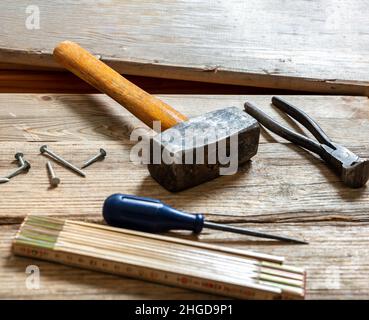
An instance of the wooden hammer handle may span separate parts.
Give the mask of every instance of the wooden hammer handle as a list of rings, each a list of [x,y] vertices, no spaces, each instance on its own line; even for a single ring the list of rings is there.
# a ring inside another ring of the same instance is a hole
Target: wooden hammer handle
[[[105,93],[129,110],[133,114],[147,125],[153,128],[153,121],[161,121],[161,129],[164,130],[188,119],[183,115],[162,101],[151,95],[132,83],[77,44],[69,41],[63,41],[54,50],[54,56],[59,63],[97,89]]]

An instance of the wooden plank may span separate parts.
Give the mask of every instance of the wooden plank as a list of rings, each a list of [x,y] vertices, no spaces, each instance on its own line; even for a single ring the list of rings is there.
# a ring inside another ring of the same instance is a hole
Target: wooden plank
[[[62,40],[74,40],[95,53],[121,73],[157,77],[273,88],[346,94],[369,95],[369,66],[367,54],[369,46],[369,35],[366,22],[369,10],[365,0],[330,2],[297,0],[293,5],[283,0],[255,0],[249,1],[235,0],[224,2],[183,0],[160,2],[148,0],[138,2],[133,0],[123,2],[118,0],[77,2],[72,0],[54,1],[39,0],[32,3],[40,9],[40,29],[27,29],[25,23],[28,16],[26,9],[29,4],[26,0],[15,1],[3,0],[0,6],[0,26],[2,33],[0,40],[0,62],[28,65],[44,68],[58,68],[52,57],[52,49]]]
[[[272,233],[309,240],[308,246],[293,246],[270,241],[206,230],[197,238],[202,241],[285,256],[288,262],[308,268],[308,299],[349,298],[365,299],[369,298],[367,251],[369,235],[368,213],[369,207],[369,192],[367,187],[357,190],[348,189],[319,159],[281,139],[264,131],[257,156],[235,176],[225,176],[181,193],[169,193],[152,180],[144,166],[138,166],[129,162],[129,152],[134,143],[128,139],[132,130],[145,127],[114,101],[104,95],[32,94],[1,94],[0,99],[0,177],[14,167],[13,158],[16,151],[23,151],[33,167],[27,175],[20,175],[9,183],[0,186],[0,298],[79,298],[83,299],[104,298],[114,299],[153,298],[204,299],[217,297],[125,278],[111,276],[34,260],[13,257],[10,253],[10,242],[24,216],[30,213],[102,222],[101,207],[105,198],[115,192],[130,193],[159,198],[176,207],[192,212],[204,212],[211,221],[230,223]],[[285,99],[299,106],[317,120],[332,138],[364,156],[369,156],[368,141],[369,100],[363,97],[286,96]],[[213,96],[163,95],[161,98],[188,116],[195,116],[212,110],[233,105],[242,108],[244,100],[250,100],[277,119],[299,130],[270,105],[270,96]],[[55,164],[55,170],[63,182],[58,188],[50,190],[45,165],[47,159],[38,153],[39,147],[45,143],[78,165],[95,153],[100,146],[106,148],[109,157],[86,170],[87,178],[83,179]],[[41,267],[41,290],[25,290],[25,269],[30,263]],[[188,233],[180,232],[174,235],[189,237]]]
[[[0,171],[2,176],[14,168],[13,157],[16,151],[23,151],[32,165],[31,171],[26,175],[19,176],[9,183],[0,186],[3,195],[0,199],[0,223],[11,223],[20,222],[26,214],[54,215],[66,217],[92,217],[100,220],[102,201],[111,194],[118,192],[157,197],[180,208],[193,212],[206,212],[215,221],[261,222],[312,221],[366,221],[369,207],[369,193],[367,188],[353,190],[344,186],[336,175],[320,160],[305,151],[278,138],[279,144],[264,131],[258,155],[235,176],[226,176],[177,194],[171,194],[153,181],[145,167],[129,162],[129,154],[134,142],[128,140],[133,129],[145,127],[119,105],[107,97],[99,95],[14,95],[0,95],[0,140],[2,151],[0,158]],[[362,156],[369,156],[367,144],[369,111],[367,98],[341,97],[290,96],[285,98],[300,106],[315,118],[335,141],[344,143]],[[241,107],[244,100],[251,99],[282,122],[281,116],[269,105],[270,97],[266,96],[168,96],[160,97],[189,116],[195,116],[210,110],[233,105]],[[45,143],[78,166],[95,153],[100,146],[109,151],[106,160],[86,169],[87,178],[83,179],[56,165],[55,170],[63,182],[58,188],[50,190],[45,165],[47,159],[39,154],[39,147]]]
[[[50,190],[48,178],[45,166],[47,158],[39,154],[39,147],[45,142],[33,143],[1,143],[2,153],[0,157],[1,174],[4,175],[14,169],[13,158],[16,151],[24,151],[27,160],[31,162],[32,168],[28,174],[20,175],[9,183],[0,185],[2,196],[0,200],[0,223],[18,223],[28,214],[100,218],[103,200],[112,193],[120,193],[137,194],[159,198],[174,206],[192,212],[205,212],[210,219],[217,221],[249,221],[272,222],[321,220],[366,221],[369,208],[369,193],[367,188],[356,190],[345,187],[337,176],[328,169],[320,160],[316,160],[302,152],[279,144],[260,146],[260,151],[251,164],[246,166],[234,176],[225,176],[180,193],[172,194],[162,188],[151,178],[146,168],[128,162],[129,147],[116,142],[77,142],[55,143],[48,144],[53,150],[78,165],[96,153],[99,147],[104,147],[109,153],[105,161],[85,170],[88,177],[84,179],[55,164],[55,169],[62,182],[58,188]]]
[[[309,241],[309,245],[303,246],[280,244],[276,243],[271,246],[269,241],[265,241],[252,239],[248,240],[239,235],[234,235],[208,230],[201,234],[197,239],[204,242],[226,245],[234,248],[249,249],[285,256],[287,260],[295,265],[307,268],[307,299],[367,299],[369,295],[369,267],[368,263],[369,223],[338,223],[331,224],[312,222],[305,223],[263,224],[241,224],[247,227],[280,234],[305,236]],[[11,241],[19,225],[0,226],[0,280],[2,284],[0,288],[0,298],[31,299],[168,299],[216,299],[221,297],[156,284],[69,267],[43,261],[13,256],[10,251]],[[25,285],[27,277],[25,270],[28,265],[37,265],[40,270],[40,289],[27,289]]]
[[[134,128],[143,125],[118,104],[104,95],[70,95],[66,94],[52,95],[46,94],[42,95],[2,94],[0,98],[0,141],[37,141],[94,140],[121,140],[128,142],[128,134]],[[352,97],[327,97],[289,96],[289,100],[313,116],[321,125],[326,132],[339,142],[348,146],[365,146],[367,139],[367,129],[369,125],[369,102],[368,98]],[[284,124],[289,125],[294,129],[300,130],[285,116],[270,105],[271,96],[210,96],[162,95],[161,98],[188,116],[197,116],[209,111],[229,106],[236,106],[242,108],[245,101],[252,101]],[[262,142],[285,141],[277,136],[263,132]],[[64,131],[65,121],[68,121],[68,131]],[[352,135],[347,134],[346,130],[352,130]],[[358,126],[363,130],[355,130]]]

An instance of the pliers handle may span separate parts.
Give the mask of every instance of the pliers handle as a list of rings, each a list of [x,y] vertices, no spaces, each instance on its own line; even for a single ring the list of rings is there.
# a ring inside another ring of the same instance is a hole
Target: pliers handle
[[[278,109],[284,112],[301,124],[318,140],[316,141],[293,131],[275,121],[265,113],[249,102],[244,103],[245,111],[256,119],[265,127],[276,134],[312,152],[317,154],[324,160],[339,174],[344,183],[350,187],[355,188],[361,187],[365,185],[369,178],[369,160],[361,158],[346,148],[331,141],[331,140],[314,120],[304,112],[298,108],[290,104],[286,101],[278,97],[273,97],[272,102]]]

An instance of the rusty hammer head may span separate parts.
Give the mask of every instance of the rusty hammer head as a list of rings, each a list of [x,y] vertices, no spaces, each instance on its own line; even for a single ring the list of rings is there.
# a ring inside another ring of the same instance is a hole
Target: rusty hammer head
[[[151,176],[164,187],[170,191],[177,192],[192,187],[222,175],[227,175],[235,173],[240,165],[246,162],[257,153],[260,129],[257,121],[235,106],[218,110],[190,119],[164,131],[152,138],[150,149],[150,163],[148,167]]]

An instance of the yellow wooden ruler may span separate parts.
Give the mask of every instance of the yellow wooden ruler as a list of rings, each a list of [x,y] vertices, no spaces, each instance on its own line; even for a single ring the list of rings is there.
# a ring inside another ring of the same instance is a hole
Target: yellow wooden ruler
[[[284,259],[280,257],[248,251],[239,250],[171,237],[152,234],[83,222],[35,216],[28,216],[23,223],[13,242],[13,252],[18,255],[37,258],[89,269],[191,289],[242,299],[275,299],[282,298],[303,299],[305,294],[305,269],[284,264]]]

